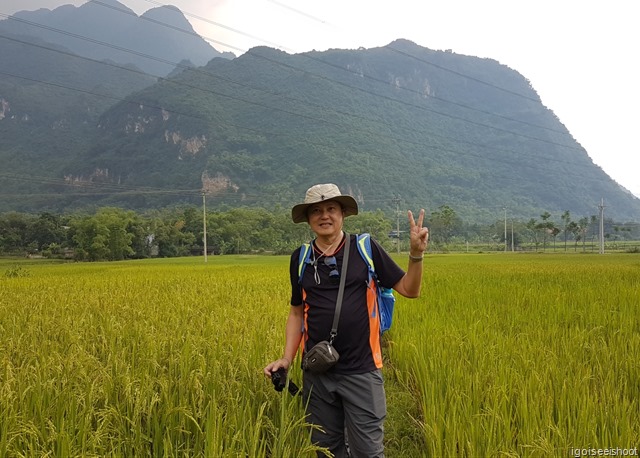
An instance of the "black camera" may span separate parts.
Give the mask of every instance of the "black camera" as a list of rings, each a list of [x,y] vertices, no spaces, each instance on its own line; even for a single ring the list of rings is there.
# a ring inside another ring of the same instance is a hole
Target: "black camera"
[[[284,368],[282,367],[276,371],[272,372],[271,376],[272,382],[276,391],[281,392],[285,388],[287,380],[287,374]],[[289,393],[294,396],[299,393],[299,389],[293,381],[289,380],[288,389]]]

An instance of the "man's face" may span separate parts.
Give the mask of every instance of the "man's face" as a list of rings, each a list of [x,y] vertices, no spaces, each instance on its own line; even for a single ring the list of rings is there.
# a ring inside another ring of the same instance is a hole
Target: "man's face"
[[[315,232],[317,236],[323,236],[328,237],[338,235],[342,229],[344,216],[341,205],[335,201],[327,201],[315,204],[309,207],[307,212],[309,227]]]

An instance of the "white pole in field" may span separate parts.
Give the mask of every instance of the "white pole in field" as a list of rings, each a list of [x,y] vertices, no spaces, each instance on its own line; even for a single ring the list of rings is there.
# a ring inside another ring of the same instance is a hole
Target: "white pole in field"
[[[504,207],[504,238],[505,242],[504,251],[506,254],[508,245],[507,234],[507,215],[506,211],[507,211],[506,207]]]
[[[600,219],[599,223],[599,235],[600,247],[599,254],[604,254],[604,208],[605,208],[604,204],[604,200],[602,197],[599,207],[599,215]]]
[[[515,251],[514,246],[514,232],[513,223],[513,219],[511,219],[511,251],[513,252]]]
[[[204,255],[204,262],[207,263],[207,242],[206,213],[206,205],[205,194],[203,191],[202,195],[203,203],[203,233]]]
[[[396,236],[398,237],[396,240],[396,249],[399,255],[400,253],[400,206],[399,208],[400,203],[400,199],[397,195],[393,201],[395,202],[396,206]]]

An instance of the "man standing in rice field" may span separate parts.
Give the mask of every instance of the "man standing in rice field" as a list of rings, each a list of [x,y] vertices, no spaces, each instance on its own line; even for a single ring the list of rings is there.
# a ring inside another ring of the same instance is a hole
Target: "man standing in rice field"
[[[386,401],[381,370],[382,366],[379,313],[375,313],[368,284],[368,266],[358,251],[356,235],[345,234],[342,229],[344,218],[358,213],[358,207],[354,197],[343,195],[335,184],[318,184],[308,189],[303,203],[293,206],[292,217],[295,223],[307,222],[316,236],[310,247],[305,262],[307,267],[299,278],[302,265],[299,247],[292,255],[290,263],[290,276],[292,289],[290,310],[285,329],[286,338],[283,357],[265,366],[264,373],[268,377],[280,369],[288,370],[302,342],[303,356],[303,392],[309,423],[320,426],[312,431],[312,442],[327,449],[336,457],[383,457],[383,425],[386,414]],[[391,288],[408,299],[418,297],[421,289],[423,255],[428,243],[428,228],[422,227],[425,210],[421,210],[416,223],[410,210],[408,214],[410,229],[410,252],[407,272],[400,268],[377,242],[371,239],[371,251],[376,274],[380,285]],[[340,356],[334,365],[322,372],[311,370],[304,358],[311,348],[325,341],[331,341],[331,348]],[[339,295],[343,298],[340,306],[336,307]],[[346,272],[342,267],[348,258]],[[345,245],[350,247],[347,254]]]

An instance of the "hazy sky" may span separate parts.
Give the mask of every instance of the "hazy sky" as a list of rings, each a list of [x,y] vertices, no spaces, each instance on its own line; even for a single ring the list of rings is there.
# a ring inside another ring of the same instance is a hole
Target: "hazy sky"
[[[382,46],[398,38],[406,38],[430,49],[452,49],[455,53],[491,58],[516,70],[529,80],[545,105],[554,112],[597,165],[623,186],[640,196],[640,146],[638,110],[640,106],[640,66],[637,62],[640,40],[640,3],[634,0],[593,1],[589,0],[396,0],[383,2],[375,0],[329,0],[315,1],[275,0],[172,0],[172,4],[181,10],[199,34],[208,39],[216,49],[230,51],[237,55],[256,45],[279,47],[290,54],[314,49],[371,47]],[[51,9],[63,4],[82,5],[85,0],[0,0],[0,13],[9,14],[19,10]],[[119,0],[138,14],[168,2],[157,0]]]

